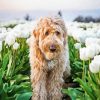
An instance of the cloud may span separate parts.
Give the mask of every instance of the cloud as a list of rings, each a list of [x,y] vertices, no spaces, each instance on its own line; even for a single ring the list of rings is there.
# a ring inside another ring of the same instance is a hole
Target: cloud
[[[100,9],[100,0],[0,0],[0,10],[17,10],[15,11],[20,10],[60,10],[58,9],[65,10],[87,10],[96,9]]]

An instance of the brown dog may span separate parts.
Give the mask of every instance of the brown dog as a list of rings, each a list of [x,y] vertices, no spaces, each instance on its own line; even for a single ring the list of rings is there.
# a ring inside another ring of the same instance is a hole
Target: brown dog
[[[69,76],[70,72],[69,60],[69,56],[67,42],[67,34],[66,30],[65,25],[62,19],[58,17],[47,17],[40,19],[35,28],[31,37],[30,50],[30,55],[31,73],[31,80],[32,84],[33,92],[32,100],[61,100],[62,97],[61,90],[63,83],[63,74],[66,70],[66,75]]]

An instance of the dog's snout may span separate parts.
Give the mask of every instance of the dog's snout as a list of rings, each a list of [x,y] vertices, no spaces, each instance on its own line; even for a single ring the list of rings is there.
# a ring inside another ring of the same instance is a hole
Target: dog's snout
[[[51,46],[50,44],[50,51],[52,52],[56,51],[56,47],[53,43]]]

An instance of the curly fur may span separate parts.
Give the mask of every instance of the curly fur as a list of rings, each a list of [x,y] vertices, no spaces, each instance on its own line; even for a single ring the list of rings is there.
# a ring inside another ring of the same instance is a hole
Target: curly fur
[[[70,74],[69,57],[67,41],[67,34],[66,30],[65,25],[62,19],[58,17],[45,17],[40,19],[35,28],[33,31],[31,38],[30,49],[30,56],[31,74],[31,80],[33,91],[33,93],[32,100],[61,100],[62,97],[61,90],[63,83],[63,73],[65,73],[68,77]],[[50,45],[54,44],[56,48],[56,50],[55,52],[51,52],[50,49]]]

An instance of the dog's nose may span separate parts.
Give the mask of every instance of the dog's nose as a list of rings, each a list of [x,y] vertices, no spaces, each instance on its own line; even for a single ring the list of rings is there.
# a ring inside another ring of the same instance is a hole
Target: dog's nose
[[[56,47],[53,43],[51,46],[50,44],[50,51],[52,52],[56,51]]]

